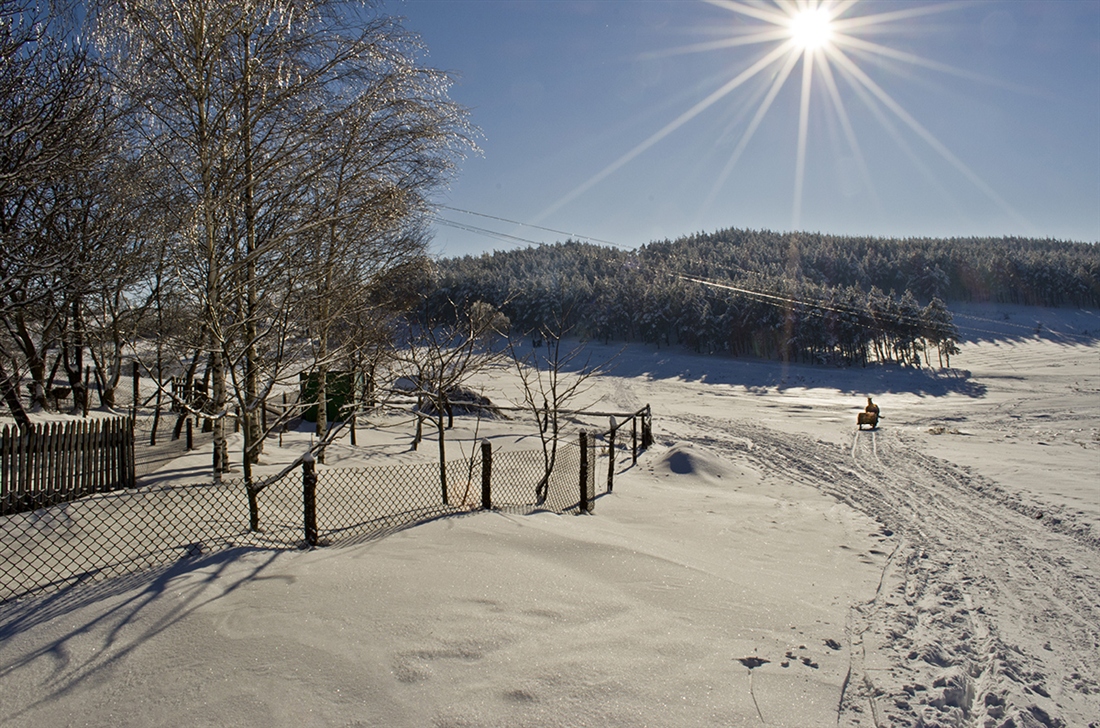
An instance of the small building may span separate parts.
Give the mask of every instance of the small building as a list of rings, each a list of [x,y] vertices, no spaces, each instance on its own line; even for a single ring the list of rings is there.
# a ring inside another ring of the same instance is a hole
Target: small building
[[[342,421],[344,409],[356,401],[356,395],[362,388],[362,374],[358,372],[328,371],[326,375],[326,418],[328,422]],[[320,374],[316,372],[309,373],[303,372],[299,374],[300,386],[300,402],[310,405],[303,411],[302,418],[310,422],[316,422],[318,413],[318,391]]]

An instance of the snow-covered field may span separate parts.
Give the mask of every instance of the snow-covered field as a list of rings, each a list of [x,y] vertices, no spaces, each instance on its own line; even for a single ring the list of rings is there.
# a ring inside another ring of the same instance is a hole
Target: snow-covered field
[[[614,493],[600,497],[593,516],[485,513],[435,521],[358,545],[295,553],[240,549],[203,556],[166,569],[0,606],[0,724],[7,726],[125,725],[298,726],[732,726],[1098,726],[1100,710],[1100,314],[1080,311],[971,307],[956,322],[972,335],[952,363],[968,371],[934,375],[910,370],[812,368],[687,355],[677,350],[630,347],[590,394],[606,410],[653,405],[656,445],[633,467],[621,457]],[[407,427],[359,433],[359,449],[341,441],[329,453],[328,468],[432,458],[435,440],[410,453]],[[515,450],[536,447],[532,437],[508,440],[509,422],[482,422],[478,433]],[[856,431],[854,417],[871,394],[885,415],[877,431]],[[515,394],[512,376],[500,370],[480,382],[495,401]],[[164,479],[186,477],[210,461],[202,452],[166,467]],[[296,453],[296,434],[267,450],[271,469]],[[469,441],[451,446],[455,456],[471,450],[472,423],[461,423]]]

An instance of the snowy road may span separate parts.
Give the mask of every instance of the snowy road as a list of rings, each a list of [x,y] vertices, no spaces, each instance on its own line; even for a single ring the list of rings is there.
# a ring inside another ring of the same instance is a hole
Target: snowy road
[[[930,456],[890,429],[855,431],[846,446],[771,429],[757,423],[682,414],[663,424],[664,434],[692,439],[721,455],[752,460],[771,478],[794,480],[814,486],[880,522],[897,539],[874,598],[854,608],[847,628],[852,667],[840,703],[838,724],[849,726],[1068,726],[1061,714],[1100,716],[1100,541],[1088,523],[1076,521],[1072,514],[1039,507],[950,462]]]

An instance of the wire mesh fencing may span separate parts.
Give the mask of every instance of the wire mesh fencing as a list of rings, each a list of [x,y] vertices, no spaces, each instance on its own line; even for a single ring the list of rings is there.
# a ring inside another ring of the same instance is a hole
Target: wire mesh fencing
[[[480,464],[470,460],[446,462],[447,491],[445,499],[439,463],[420,463],[371,468],[321,470],[317,475],[316,505],[317,533],[321,543],[353,543],[441,517],[469,512],[481,507],[480,484],[474,484],[470,473],[479,478]]]
[[[584,449],[572,442],[560,441],[551,455],[540,450],[492,453],[486,447],[472,458],[447,462],[443,471],[438,463],[427,462],[368,468],[319,468],[310,462],[280,478],[246,484],[243,480],[138,487],[98,494],[34,510],[0,517],[0,602],[118,576],[234,547],[289,549],[322,544],[352,544],[437,518],[466,514],[487,507],[519,512],[550,511],[562,513],[590,509],[595,497],[596,441]],[[587,477],[580,478],[582,463],[587,463]]]
[[[200,448],[212,441],[213,435],[210,428],[204,429],[201,419],[178,412],[139,409],[132,411],[134,426],[134,456],[136,477],[140,480],[190,451]]]
[[[99,494],[0,518],[0,602],[27,594],[48,591],[70,585],[104,579],[251,541],[248,531],[246,491],[239,482],[135,488]]]

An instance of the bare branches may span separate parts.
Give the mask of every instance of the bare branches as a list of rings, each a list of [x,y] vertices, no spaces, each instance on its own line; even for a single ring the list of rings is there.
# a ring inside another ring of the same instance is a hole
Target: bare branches
[[[535,491],[540,504],[547,496],[549,479],[554,467],[564,411],[592,385],[591,379],[606,372],[612,360],[595,363],[583,346],[577,346],[568,339],[573,330],[573,325],[569,323],[574,317],[570,305],[559,300],[551,312],[552,316],[550,323],[527,335],[532,342],[532,350],[522,355],[515,340],[509,339],[509,351],[522,387],[524,403],[538,427],[544,458],[544,476]]]
[[[106,114],[100,74],[86,47],[72,30],[70,8],[64,3],[50,4],[48,12],[28,3],[0,0],[0,161],[0,319],[7,337],[0,337],[0,353],[17,353],[32,375],[34,406],[46,407],[47,358],[51,350],[66,342],[79,301],[103,275],[93,250],[103,239],[99,226],[111,213],[97,197],[99,174],[109,153],[110,115]]]
[[[173,226],[164,228],[165,264],[179,282],[178,293],[197,310],[199,325],[184,331],[186,348],[211,355],[211,409],[221,413],[233,398],[244,419],[246,475],[262,449],[263,437],[254,415],[275,386],[306,370],[320,372],[322,400],[326,368],[361,344],[346,330],[377,307],[370,292],[387,271],[411,263],[424,255],[423,223],[427,190],[445,180],[471,142],[465,112],[446,97],[448,77],[418,63],[418,41],[391,18],[337,1],[128,0],[97,5],[95,38],[109,65],[115,92],[129,111],[126,142],[152,172],[151,197],[173,212]],[[225,452],[224,423],[215,426],[215,450]],[[220,454],[215,469],[228,466]]]

